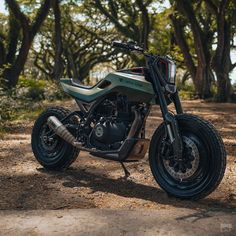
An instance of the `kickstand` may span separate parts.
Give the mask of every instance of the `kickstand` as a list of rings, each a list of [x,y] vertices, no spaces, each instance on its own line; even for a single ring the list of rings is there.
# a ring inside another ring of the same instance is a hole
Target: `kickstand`
[[[125,166],[123,162],[120,162],[121,165],[123,169],[125,174],[124,179],[127,179],[130,175],[130,173]]]

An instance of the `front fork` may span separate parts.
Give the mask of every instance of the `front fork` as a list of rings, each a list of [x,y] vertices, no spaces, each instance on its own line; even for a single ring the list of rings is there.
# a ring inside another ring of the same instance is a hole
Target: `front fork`
[[[178,125],[177,121],[175,117],[172,113],[168,112],[165,114],[163,114],[163,117],[166,125],[166,129],[171,143],[173,147],[174,155],[180,160],[182,159],[183,145],[182,138],[180,134]],[[176,112],[179,114],[182,114],[180,113]],[[176,108],[176,103],[175,106]]]
[[[161,86],[160,82],[158,77],[160,76],[159,71],[155,71],[152,67],[151,72],[154,90],[158,96],[156,99],[159,101],[163,119],[166,125],[166,130],[172,146],[174,154],[179,160],[182,159],[183,146],[183,142],[181,138],[177,121],[174,115],[168,111],[168,108],[166,100],[164,93],[164,87]],[[178,91],[176,91],[171,97],[174,103],[176,110],[177,114],[182,114],[183,112],[182,106],[179,98]]]

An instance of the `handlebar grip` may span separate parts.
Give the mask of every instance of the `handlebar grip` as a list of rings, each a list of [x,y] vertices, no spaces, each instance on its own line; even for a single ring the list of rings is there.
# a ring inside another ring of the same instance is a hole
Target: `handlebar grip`
[[[143,53],[144,51],[144,49],[134,44],[128,43],[123,43],[115,41],[113,43],[112,41],[112,46],[122,48],[128,50],[134,51],[138,51]]]
[[[112,46],[126,49],[130,49],[129,45],[115,41],[113,43],[112,41]]]

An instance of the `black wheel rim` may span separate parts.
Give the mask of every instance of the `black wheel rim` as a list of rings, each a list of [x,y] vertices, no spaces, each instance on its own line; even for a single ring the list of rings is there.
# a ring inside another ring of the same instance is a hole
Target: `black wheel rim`
[[[167,170],[164,164],[164,161],[160,153],[160,144],[159,146],[157,152],[158,150],[158,161],[157,165],[159,165],[159,173],[162,179],[167,182],[170,188],[172,188],[172,191],[185,192],[185,194],[195,192],[202,191],[202,186],[206,183],[204,182],[209,181],[209,180],[211,176],[211,172],[212,168],[210,168],[211,160],[210,150],[209,149],[207,143],[204,143],[200,137],[194,134],[189,131],[185,131],[180,135],[187,137],[193,141],[197,147],[199,152],[199,164],[197,169],[192,176],[188,178],[183,180],[174,178]],[[162,139],[163,141],[163,136]]]
[[[38,142],[38,150],[40,154],[40,157],[45,163],[52,164],[55,162],[58,162],[58,159],[60,159],[62,155],[62,154],[65,150],[64,145],[65,147],[65,141],[63,140],[52,131],[46,123],[45,123],[43,124],[42,125],[40,131],[39,129],[39,134],[37,138],[38,139],[37,144]],[[49,139],[53,139],[49,141]]]

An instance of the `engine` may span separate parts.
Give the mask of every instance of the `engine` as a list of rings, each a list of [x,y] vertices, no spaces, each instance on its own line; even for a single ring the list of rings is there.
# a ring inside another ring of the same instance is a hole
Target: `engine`
[[[98,122],[93,130],[92,137],[93,141],[93,145],[100,149],[104,150],[109,149],[116,149],[120,147],[121,141],[125,139],[126,131],[126,127],[124,123],[120,123],[104,119],[99,122]]]
[[[102,103],[98,106],[94,113],[95,119],[94,126],[90,136],[90,144],[95,147],[101,150],[115,150],[119,148],[124,140],[127,136],[131,126],[134,119],[134,115],[132,114],[131,109],[132,104],[129,103],[124,96],[112,99],[107,99]]]

